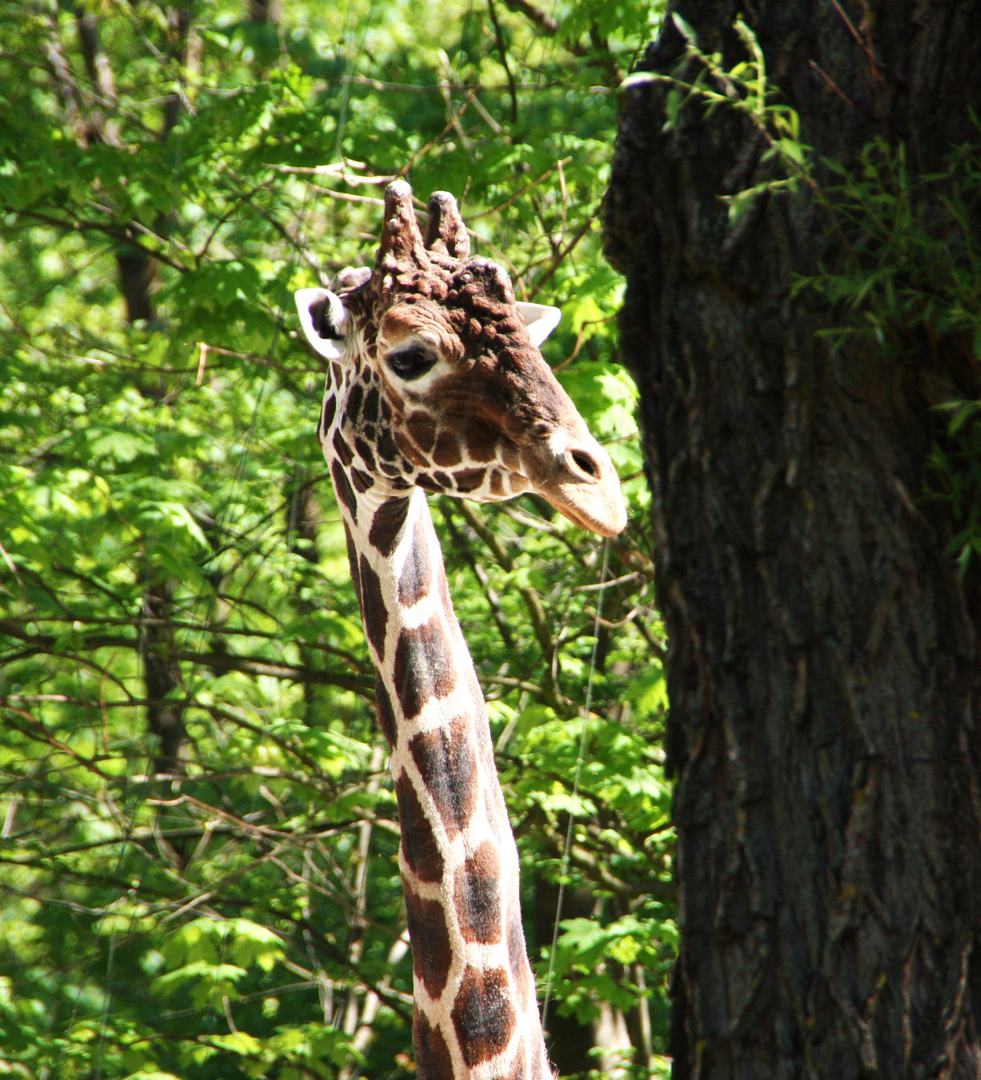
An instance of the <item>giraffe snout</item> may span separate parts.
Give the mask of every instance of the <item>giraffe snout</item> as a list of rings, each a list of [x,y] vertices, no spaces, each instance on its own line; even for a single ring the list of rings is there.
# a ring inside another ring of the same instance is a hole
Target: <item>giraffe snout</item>
[[[617,535],[626,525],[626,513],[617,472],[606,451],[587,433],[580,430],[571,440],[562,432],[554,432],[548,443],[548,451],[527,471],[537,491],[561,513],[578,525],[601,535]]]

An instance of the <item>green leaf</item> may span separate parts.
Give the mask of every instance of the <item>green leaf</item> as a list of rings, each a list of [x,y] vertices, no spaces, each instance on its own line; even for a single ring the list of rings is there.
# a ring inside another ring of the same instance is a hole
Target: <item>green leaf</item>
[[[120,429],[109,429],[93,425],[85,431],[85,437],[91,454],[95,457],[110,457],[121,463],[131,462],[141,454],[152,455],[156,451],[153,439],[139,433]]]

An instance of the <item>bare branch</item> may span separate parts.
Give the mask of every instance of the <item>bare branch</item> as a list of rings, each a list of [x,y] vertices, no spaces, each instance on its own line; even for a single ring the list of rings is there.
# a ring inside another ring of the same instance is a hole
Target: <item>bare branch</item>
[[[559,24],[552,16],[525,0],[504,0],[505,6],[511,10],[522,14],[535,24],[541,32],[549,36],[555,35],[558,30]]]
[[[512,123],[516,123],[518,115],[517,92],[514,77],[507,60],[507,51],[502,29],[498,19],[493,0],[488,0],[488,9],[495,33],[495,37],[502,63],[507,77],[511,106],[511,117]]]

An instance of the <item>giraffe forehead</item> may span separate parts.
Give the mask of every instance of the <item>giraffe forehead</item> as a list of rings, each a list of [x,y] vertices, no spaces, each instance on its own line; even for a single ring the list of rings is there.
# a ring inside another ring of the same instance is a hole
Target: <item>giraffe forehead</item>
[[[499,352],[510,343],[520,347],[530,346],[525,323],[516,305],[513,290],[506,271],[490,260],[473,259],[458,266],[455,272],[449,273],[442,267],[434,266],[432,275],[415,274],[407,289],[405,281],[394,298],[390,294],[385,305],[377,305],[375,311],[378,327],[377,339],[382,347],[392,347],[412,334],[433,335],[438,341],[439,347],[455,359],[478,354],[483,351]]]
[[[461,352],[450,312],[441,305],[432,301],[405,301],[390,308],[383,316],[379,325],[377,340],[380,348],[387,349],[394,347],[411,337],[416,337],[438,348],[447,358],[455,358]]]

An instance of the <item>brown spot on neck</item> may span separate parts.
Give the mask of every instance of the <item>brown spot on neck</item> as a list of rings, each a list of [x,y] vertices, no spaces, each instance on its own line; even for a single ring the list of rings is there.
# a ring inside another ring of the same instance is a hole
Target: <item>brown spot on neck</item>
[[[416,520],[411,548],[407,555],[399,580],[399,603],[405,607],[410,607],[417,603],[428,594],[434,571],[434,566],[430,556],[429,533],[425,526],[425,519],[421,516]]]
[[[405,628],[400,631],[395,653],[394,670],[395,691],[406,719],[417,717],[429,699],[446,697],[453,689],[456,682],[455,661],[451,644],[438,618],[434,616],[430,621],[416,628]]]
[[[332,445],[337,456],[344,466],[349,466],[353,459],[353,452],[341,434],[339,430],[335,430],[332,439]]]
[[[436,465],[446,468],[452,467],[460,463],[462,459],[458,435],[442,429],[438,434],[432,454],[432,460]]]
[[[363,390],[360,383],[354,383],[349,392],[345,406],[344,416],[346,424],[352,427],[357,425],[360,415],[363,396]]]
[[[517,1019],[510,997],[507,973],[500,969],[482,970],[468,966],[460,985],[451,1015],[465,1062],[471,1068],[494,1057],[506,1048],[516,1025]]]
[[[368,470],[374,472],[376,467],[373,453],[368,443],[359,435],[355,435],[354,440],[354,444],[355,450]]]
[[[428,732],[416,734],[410,742],[409,748],[424,783],[438,809],[444,826],[450,835],[465,828],[472,817],[477,804],[477,768],[473,742],[473,723],[469,716],[460,716],[451,720],[449,724]]]
[[[321,422],[321,438],[325,438],[336,411],[336,400],[333,394],[327,394],[324,401]]]
[[[420,898],[413,891],[411,886],[406,882],[405,893],[407,920],[413,957],[414,974],[423,982],[430,996],[438,998],[445,988],[452,959],[452,953],[445,913],[439,901]]]
[[[496,944],[502,940],[500,861],[496,848],[491,842],[486,841],[456,870],[454,886],[454,902],[462,935],[467,941],[485,944]]]
[[[415,443],[408,435],[403,432],[396,432],[394,437],[397,445],[402,454],[410,461],[418,467],[425,467],[428,463],[426,456],[418,449]]]
[[[352,466],[351,471],[351,480],[353,485],[357,492],[362,494],[370,489],[374,484],[374,477],[356,466]]]
[[[459,469],[453,475],[454,480],[457,491],[461,493],[469,493],[474,491],[482,485],[484,481],[486,473],[486,468],[482,467]]]
[[[396,723],[391,701],[382,679],[379,675],[376,679],[376,707],[379,724],[391,749],[395,746],[397,741]]]
[[[383,658],[385,654],[385,637],[388,619],[388,613],[382,593],[380,578],[362,553],[360,560],[361,603],[362,617],[368,639],[377,656]]]
[[[438,1027],[431,1026],[417,1006],[414,1011],[413,1034],[416,1067],[419,1080],[455,1080],[451,1054]]]
[[[376,448],[379,460],[390,463],[396,462],[399,456],[399,448],[389,427],[386,426],[380,429],[376,443]]]
[[[339,460],[335,460],[331,465],[331,474],[338,500],[347,508],[353,521],[357,524],[357,504],[355,495],[347,475]]]
[[[410,414],[407,419],[406,424],[409,434],[423,453],[429,453],[434,446],[436,434],[435,427],[435,421],[431,415],[426,412],[417,411]]]
[[[409,497],[396,497],[385,501],[376,509],[369,532],[369,541],[383,556],[388,557],[394,550],[406,520],[410,504]]]
[[[408,776],[403,772],[395,782],[395,786],[402,836],[402,850],[406,863],[421,881],[440,882],[443,876],[444,862],[431,824],[426,816],[418,796]]]
[[[380,411],[380,395],[377,386],[371,386],[366,393],[362,409],[362,418],[367,423],[373,423],[377,422]]]
[[[359,562],[359,556],[349,527],[346,521],[343,521],[344,527],[347,553],[352,580],[355,588],[356,595],[360,598],[361,592]]]
[[[483,424],[475,423],[468,426],[466,430],[466,442],[469,458],[473,461],[480,463],[489,462],[495,458],[497,451],[497,440],[489,429]]]

